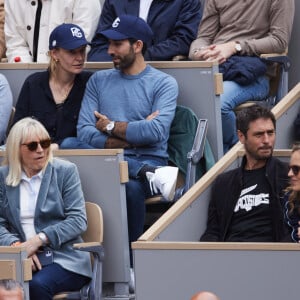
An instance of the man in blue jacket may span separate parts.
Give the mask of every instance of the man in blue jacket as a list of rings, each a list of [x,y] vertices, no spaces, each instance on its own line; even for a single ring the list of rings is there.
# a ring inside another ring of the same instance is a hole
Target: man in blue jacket
[[[202,14],[201,4],[200,0],[155,0],[151,1],[129,0],[105,0],[97,30],[91,44],[91,49],[88,55],[88,61],[111,61],[111,57],[107,54],[108,42],[100,32],[109,28],[117,16],[127,14],[140,17],[146,21],[151,28],[154,34],[151,42],[144,56],[145,60],[153,61],[154,60],[171,60],[180,57],[187,57],[191,43],[196,37],[198,28]]]

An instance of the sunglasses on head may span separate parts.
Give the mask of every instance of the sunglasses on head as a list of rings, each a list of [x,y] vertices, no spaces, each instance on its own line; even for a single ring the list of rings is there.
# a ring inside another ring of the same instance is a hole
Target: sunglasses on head
[[[38,142],[37,141],[33,141],[29,143],[23,143],[22,145],[28,146],[27,147],[29,151],[35,151],[38,147],[39,144],[43,149],[45,149],[49,148],[51,144],[51,140],[49,139],[44,139],[46,140],[42,140]]]
[[[296,176],[299,174],[300,170],[300,166],[294,165],[293,165],[289,167],[289,170],[292,170],[293,174]]]

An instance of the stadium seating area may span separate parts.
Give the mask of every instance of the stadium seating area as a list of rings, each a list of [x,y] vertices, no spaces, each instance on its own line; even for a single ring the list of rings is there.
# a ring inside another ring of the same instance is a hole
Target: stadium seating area
[[[300,259],[299,245],[295,244],[267,243],[199,243],[199,238],[206,226],[208,203],[211,191],[211,186],[217,175],[225,171],[239,166],[244,152],[241,144],[237,144],[223,156],[222,127],[220,108],[220,96],[223,86],[223,81],[216,62],[168,61],[165,62],[148,62],[153,66],[175,77],[179,86],[178,104],[190,108],[198,119],[207,119],[207,136],[216,164],[209,170],[174,203],[168,206],[159,219],[155,221],[137,241],[133,243],[134,265],[136,279],[135,294],[130,293],[130,263],[128,243],[125,184],[128,180],[127,164],[124,160],[122,149],[106,150],[58,150],[55,155],[74,162],[78,167],[86,201],[92,201],[101,207],[103,214],[103,247],[104,251],[102,285],[101,295],[97,295],[92,299],[114,300],[187,299],[200,290],[212,290],[223,300],[248,300],[252,299],[279,300],[287,298],[297,299],[298,293],[297,272],[299,268],[296,262]],[[291,65],[288,76],[285,72],[285,89],[287,93],[272,109],[277,120],[275,156],[287,162],[293,142],[293,121],[300,110],[300,90],[299,53],[300,47],[296,37],[300,34],[299,22],[296,17],[289,52]],[[12,253],[10,247],[0,247],[0,279],[10,278],[22,282],[25,290],[25,300],[29,300],[28,283],[30,276],[25,252],[18,248]],[[11,86],[15,105],[23,82],[28,75],[47,68],[47,64],[33,63],[20,64],[0,63],[0,72],[5,75]],[[113,64],[106,62],[86,63],[85,69],[93,71],[111,68]],[[296,1],[296,12],[300,14],[300,4]],[[4,152],[0,151],[0,163]],[[105,0],[100,0],[102,6]]]

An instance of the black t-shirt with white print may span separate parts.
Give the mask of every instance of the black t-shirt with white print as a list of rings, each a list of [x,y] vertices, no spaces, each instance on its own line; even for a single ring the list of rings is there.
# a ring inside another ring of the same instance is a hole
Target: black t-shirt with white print
[[[243,179],[243,187],[239,198],[235,206],[234,211],[228,233],[226,239],[229,242],[272,242],[272,228],[270,210],[270,188],[265,176],[265,167],[253,170],[244,170]]]

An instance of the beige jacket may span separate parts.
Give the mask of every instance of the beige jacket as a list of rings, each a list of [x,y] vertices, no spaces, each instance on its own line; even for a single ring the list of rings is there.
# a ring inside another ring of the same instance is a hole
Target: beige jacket
[[[198,38],[191,44],[190,51],[190,58],[193,58],[193,50],[213,44],[219,44],[234,41],[238,41],[242,47],[241,55],[258,55],[266,53],[282,53],[287,49],[292,29],[293,20],[295,7],[294,0],[206,0],[203,17],[199,27]]]

